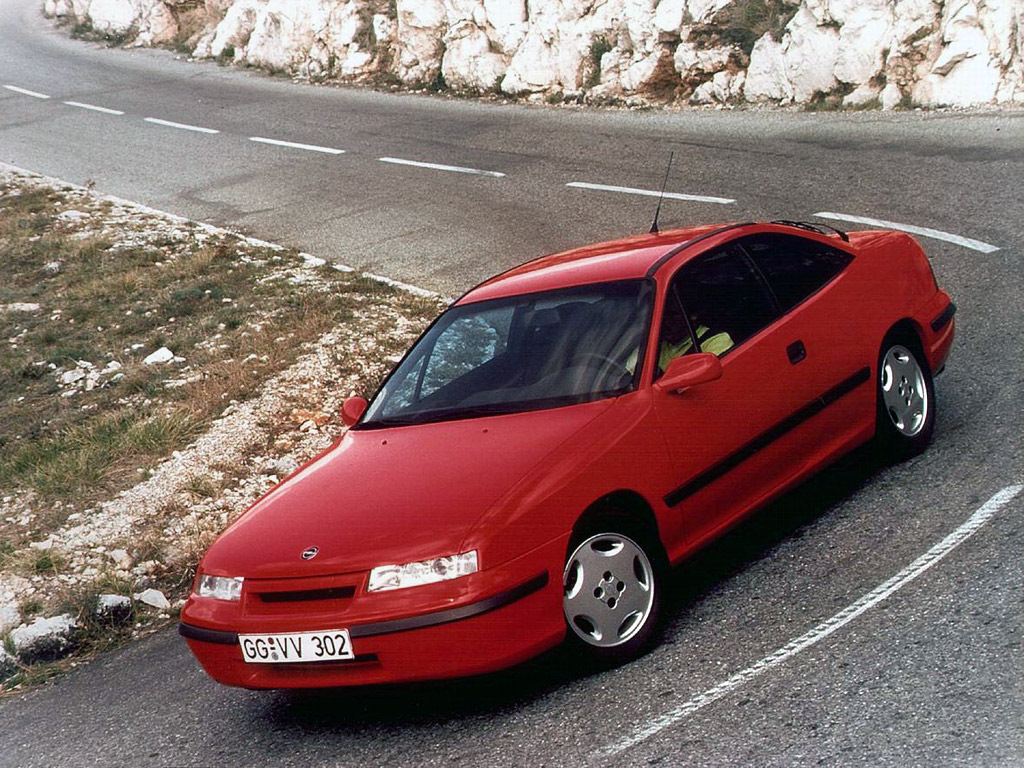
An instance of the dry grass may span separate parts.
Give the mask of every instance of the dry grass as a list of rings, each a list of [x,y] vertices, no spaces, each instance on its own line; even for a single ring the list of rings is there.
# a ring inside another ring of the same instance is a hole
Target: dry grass
[[[378,297],[394,298],[392,288],[322,266],[315,286],[291,280],[289,269],[303,265],[297,254],[254,248],[233,237],[205,238],[187,234],[181,239],[140,240],[132,246],[116,245],[111,236],[65,232],[58,193],[28,188],[15,195],[9,184],[0,200],[0,304],[39,303],[39,312],[0,312],[0,488],[33,490],[44,499],[75,499],[84,503],[107,497],[132,482],[139,467],[148,467],[194,437],[231,401],[248,399],[269,376],[293,363],[305,343],[320,337],[327,329],[350,320],[358,307]],[[112,362],[120,366],[117,376],[104,376],[100,385],[65,396],[76,387],[61,385],[60,374],[77,368],[82,360],[101,370]],[[164,345],[185,359],[181,364],[144,365],[143,357]]]

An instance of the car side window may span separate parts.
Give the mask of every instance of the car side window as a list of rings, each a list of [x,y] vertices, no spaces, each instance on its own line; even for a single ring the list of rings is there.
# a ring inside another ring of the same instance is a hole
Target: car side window
[[[787,311],[806,299],[821,288],[841,272],[853,258],[849,253],[803,237],[780,234],[764,234],[742,239],[742,244],[767,280],[783,311]]]
[[[673,357],[697,350],[723,356],[772,322],[777,316],[772,298],[744,252],[738,245],[733,244],[701,256],[681,268],[671,282],[659,348],[659,370],[663,370]],[[690,339],[674,345],[672,335],[678,336],[679,327],[687,328]]]

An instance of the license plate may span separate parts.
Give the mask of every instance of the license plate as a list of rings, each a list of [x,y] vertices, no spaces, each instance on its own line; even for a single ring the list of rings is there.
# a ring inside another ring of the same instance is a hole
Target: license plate
[[[348,629],[301,633],[240,635],[239,640],[244,660],[249,663],[285,663],[351,660],[355,658]]]

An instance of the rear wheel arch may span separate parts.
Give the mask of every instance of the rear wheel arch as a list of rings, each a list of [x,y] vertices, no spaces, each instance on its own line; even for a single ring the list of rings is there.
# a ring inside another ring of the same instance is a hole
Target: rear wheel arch
[[[923,342],[924,334],[917,322],[910,318],[903,318],[892,325],[884,336],[880,346],[891,342],[900,341],[911,346],[912,350],[920,355],[920,359],[923,364],[930,365],[924,351]]]

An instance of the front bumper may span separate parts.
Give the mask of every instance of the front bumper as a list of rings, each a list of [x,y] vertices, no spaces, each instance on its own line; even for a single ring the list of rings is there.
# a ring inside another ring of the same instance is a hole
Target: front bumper
[[[361,607],[353,604],[333,615],[292,612],[286,617],[246,615],[244,604],[191,597],[183,610],[179,630],[207,673],[220,683],[249,688],[297,688],[345,686],[441,679],[491,672],[517,664],[559,643],[565,635],[560,579],[548,577],[552,563],[562,562],[566,543],[559,539],[506,566],[465,578],[461,596],[443,607],[422,612],[398,611],[383,616],[374,604],[409,605],[418,591],[427,604],[445,583],[360,597]],[[328,630],[348,628],[356,658],[351,661],[318,663],[250,664],[243,661],[238,634]],[[222,619],[210,621],[215,611]]]

